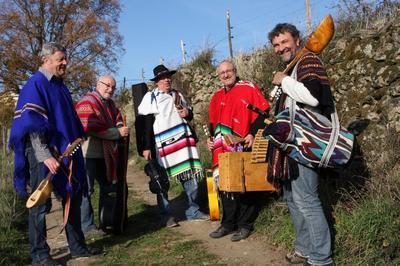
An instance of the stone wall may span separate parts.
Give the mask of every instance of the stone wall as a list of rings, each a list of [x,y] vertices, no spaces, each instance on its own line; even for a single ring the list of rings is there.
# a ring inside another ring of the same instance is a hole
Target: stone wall
[[[322,57],[327,69],[331,84],[331,88],[335,98],[339,115],[343,125],[347,126],[350,122],[360,119],[369,120],[369,125],[359,139],[373,143],[378,139],[383,139],[389,127],[395,128],[396,132],[400,133],[400,31],[400,20],[395,19],[391,22],[384,24],[374,30],[356,32],[346,37],[335,37],[323,53]],[[207,110],[211,94],[221,85],[216,75],[215,68],[206,70],[193,67],[189,64],[180,69],[180,84],[185,88],[195,110],[195,124],[203,124],[207,122]],[[256,69],[267,69],[255,66],[246,73],[246,67],[241,67],[239,73],[243,77],[257,77]],[[244,57],[239,55],[238,58],[246,58],[246,62],[261,60],[251,60],[248,56],[260,57],[260,50],[252,54],[248,54]],[[266,90],[268,82],[256,81]],[[264,65],[268,62],[259,62]],[[276,69],[282,68],[277,65]],[[272,63],[268,63],[270,68]]]
[[[383,25],[377,30],[363,31],[335,40],[324,56],[327,68],[338,109],[343,122],[349,122],[359,118],[365,118],[371,121],[368,132],[363,138],[378,138],[384,136],[383,132],[388,126],[395,128],[398,134],[400,130],[400,30],[400,20],[395,20],[390,23]]]

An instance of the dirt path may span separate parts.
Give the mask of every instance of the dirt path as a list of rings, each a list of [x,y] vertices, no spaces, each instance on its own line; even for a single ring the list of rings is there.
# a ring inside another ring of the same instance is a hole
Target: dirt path
[[[283,258],[285,252],[268,245],[260,239],[262,238],[256,234],[252,234],[248,239],[237,242],[230,241],[230,235],[224,237],[219,239],[212,239],[207,234],[219,227],[219,222],[213,222],[197,221],[189,222],[184,220],[185,197],[172,197],[171,206],[175,216],[178,218],[180,226],[171,229],[184,235],[186,239],[195,240],[201,240],[210,253],[212,253],[220,257],[220,263],[231,265],[285,265]],[[60,226],[62,223],[62,209],[59,202],[53,199],[53,205],[52,212],[47,215],[48,237],[48,242],[51,249],[51,255],[64,265],[86,265],[94,259],[92,258],[83,258],[75,260],[71,260],[69,254],[65,234],[59,234]],[[127,175],[129,190],[135,191],[135,196],[151,205],[156,205],[156,197],[148,190],[148,177],[144,175],[143,171],[140,171],[131,165],[128,170],[128,177]]]

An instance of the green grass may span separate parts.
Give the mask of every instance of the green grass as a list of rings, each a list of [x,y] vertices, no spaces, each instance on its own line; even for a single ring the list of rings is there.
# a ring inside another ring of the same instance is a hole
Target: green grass
[[[340,206],[336,209],[336,249],[335,251],[338,263],[342,265],[400,265],[400,239],[399,235],[400,229],[400,209],[398,203],[382,196],[377,196],[365,198],[354,209],[350,210]]]
[[[0,231],[0,265],[26,265],[30,263],[29,249],[28,244],[27,234],[28,230],[24,230],[15,228],[13,228],[6,230],[3,227]]]
[[[263,208],[258,217],[255,224],[255,228],[257,232],[265,236],[269,243],[278,246],[282,246],[289,249],[291,246],[295,236],[294,229],[288,209],[287,204],[281,201],[277,201],[269,204]]]
[[[30,262],[27,231],[28,233],[27,222],[27,213],[24,205],[25,201],[18,199],[16,195],[13,191],[10,183],[6,183],[5,186],[0,189],[0,259],[0,265],[25,265]]]

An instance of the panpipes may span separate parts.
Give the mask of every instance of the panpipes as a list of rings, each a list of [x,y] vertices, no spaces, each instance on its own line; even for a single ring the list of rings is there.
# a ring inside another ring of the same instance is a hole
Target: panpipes
[[[268,146],[268,140],[267,140],[262,136],[263,130],[261,129],[257,131],[254,141],[251,154],[251,163],[265,163],[266,161],[266,157]]]

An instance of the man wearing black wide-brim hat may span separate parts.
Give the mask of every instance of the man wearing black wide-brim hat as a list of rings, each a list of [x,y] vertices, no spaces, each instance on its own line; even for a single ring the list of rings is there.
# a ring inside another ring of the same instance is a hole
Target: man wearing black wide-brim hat
[[[170,70],[163,65],[158,65],[153,69],[154,77],[149,80],[154,81],[155,81],[159,80],[164,77],[172,77],[172,75],[176,73],[176,70]]]
[[[153,69],[154,77],[150,80],[154,81],[157,86],[153,91],[146,93],[138,108],[139,115],[146,115],[146,120],[143,139],[143,146],[145,147],[141,155],[147,160],[157,160],[158,164],[164,168],[169,179],[174,178],[180,181],[188,197],[188,207],[185,212],[187,220],[208,220],[209,216],[201,212],[197,203],[198,186],[197,181],[203,177],[203,173],[196,145],[197,139],[194,132],[187,122],[193,118],[193,113],[191,108],[181,93],[172,88],[172,75],[176,73],[176,70],[170,70],[163,65],[158,65]],[[168,189],[157,192],[157,200],[161,213],[163,226],[171,227],[179,225],[171,215],[168,198]]]

